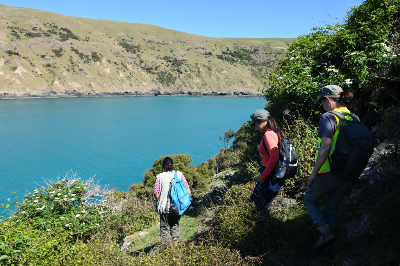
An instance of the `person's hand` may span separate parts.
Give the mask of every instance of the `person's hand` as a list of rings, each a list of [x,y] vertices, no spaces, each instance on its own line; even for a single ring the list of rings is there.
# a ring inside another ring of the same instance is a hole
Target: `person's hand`
[[[257,181],[261,183],[262,184],[266,181],[260,177],[262,176],[260,174],[257,178]]]
[[[313,187],[313,183],[315,178],[316,178],[316,175],[315,174],[311,174],[308,178],[307,182],[307,186],[311,188]]]

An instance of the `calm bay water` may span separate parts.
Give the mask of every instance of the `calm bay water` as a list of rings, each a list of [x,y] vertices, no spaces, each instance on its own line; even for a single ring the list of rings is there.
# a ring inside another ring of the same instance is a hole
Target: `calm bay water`
[[[44,184],[43,179],[54,179],[58,176],[62,177],[71,170],[84,180],[94,176],[103,185],[125,191],[133,184],[143,181],[145,171],[151,168],[155,160],[162,156],[181,153],[189,154],[193,160],[192,165],[198,165],[218,153],[219,138],[230,129],[237,131],[243,123],[249,120],[249,115],[257,109],[264,107],[265,99],[253,98],[180,97],[119,97],[115,98],[80,98],[46,99],[0,100],[0,188],[0,200],[11,196],[10,192],[17,192],[20,199],[25,194]]]

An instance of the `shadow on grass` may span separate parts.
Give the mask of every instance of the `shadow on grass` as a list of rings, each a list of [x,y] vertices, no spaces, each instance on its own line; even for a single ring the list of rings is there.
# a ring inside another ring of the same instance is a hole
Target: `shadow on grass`
[[[159,244],[153,244],[153,245],[146,247],[142,249],[140,249],[130,252],[130,255],[139,255],[143,253],[147,254],[155,248],[161,245]]]

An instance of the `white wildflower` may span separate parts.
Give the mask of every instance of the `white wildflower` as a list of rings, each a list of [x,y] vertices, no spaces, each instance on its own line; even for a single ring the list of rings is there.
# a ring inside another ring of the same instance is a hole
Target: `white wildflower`
[[[48,231],[50,231],[50,229],[45,230]]]
[[[84,210],[80,211],[83,213],[86,213],[86,211]]]
[[[54,198],[57,200],[59,200],[59,198]]]
[[[351,52],[353,53],[350,53],[350,55],[354,55],[358,53],[355,52]]]
[[[70,195],[75,196],[77,194],[72,194]]]
[[[328,68],[327,71],[330,71],[336,73],[338,72],[338,70],[334,68]]]
[[[80,214],[78,214],[75,216],[76,218],[80,216]]]
[[[56,194],[59,196],[62,194],[60,193]]]
[[[289,59],[290,61],[294,59],[294,57],[292,57]]]
[[[96,222],[96,226],[99,226],[98,222],[97,224]]]
[[[36,188],[36,190],[34,190],[34,193],[38,193],[39,192]]]
[[[56,192],[54,191],[50,192],[48,193],[50,194],[54,194]]]
[[[391,51],[391,47],[388,47],[385,43],[381,43],[381,44],[386,51]]]
[[[66,195],[64,195],[64,198],[68,196]]]
[[[347,79],[346,78],[345,83],[349,85],[353,83],[351,79]]]
[[[67,227],[71,224],[65,224],[65,227]]]
[[[32,202],[37,203],[38,203],[38,200],[35,200]]]
[[[23,211],[20,213],[23,214],[27,212]]]
[[[71,201],[75,201],[75,198],[71,198]]]

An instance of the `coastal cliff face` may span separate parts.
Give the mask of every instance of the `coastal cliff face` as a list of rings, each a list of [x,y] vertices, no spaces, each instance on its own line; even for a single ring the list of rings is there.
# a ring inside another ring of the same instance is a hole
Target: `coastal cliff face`
[[[252,39],[210,38],[149,25],[69,17],[44,11],[0,5],[0,79],[0,97],[52,96],[141,95],[195,95],[218,96],[261,96],[260,89],[266,89],[265,77],[281,57],[286,54],[286,49],[293,39]]]

